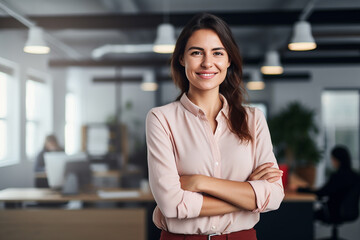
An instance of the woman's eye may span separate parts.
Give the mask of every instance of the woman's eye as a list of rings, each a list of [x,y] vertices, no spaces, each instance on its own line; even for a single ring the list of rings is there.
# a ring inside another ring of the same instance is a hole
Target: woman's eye
[[[190,54],[192,55],[196,55],[194,56],[198,55],[201,55],[201,52],[199,51],[195,51]]]
[[[222,52],[214,52],[214,55],[217,56],[223,56],[225,54]]]

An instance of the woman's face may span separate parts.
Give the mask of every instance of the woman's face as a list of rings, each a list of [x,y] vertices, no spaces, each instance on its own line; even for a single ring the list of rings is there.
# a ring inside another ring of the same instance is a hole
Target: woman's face
[[[185,71],[189,84],[189,91],[206,91],[215,90],[219,91],[219,87],[226,77],[227,70],[230,65],[229,57],[221,41],[218,36],[213,30],[207,29],[202,29],[194,32],[189,39],[185,47],[184,54],[180,61],[181,64],[185,67]]]
[[[331,156],[331,159],[332,165],[336,171],[340,166],[340,163],[339,162],[335,157]]]
[[[59,148],[56,142],[52,140],[50,140],[45,143],[45,147],[47,151],[55,151],[59,149]]]

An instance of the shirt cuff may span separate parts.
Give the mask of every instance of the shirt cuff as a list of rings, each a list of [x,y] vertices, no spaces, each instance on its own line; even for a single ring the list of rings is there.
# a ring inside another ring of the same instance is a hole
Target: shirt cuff
[[[192,218],[199,217],[203,202],[203,195],[199,193],[187,191],[184,191],[183,199],[180,203],[177,208],[178,213],[178,217],[179,219]]]
[[[265,180],[257,180],[253,181],[248,181],[252,187],[255,193],[256,198],[256,202],[257,208],[252,212],[256,213],[265,211],[266,208],[269,202],[270,194],[269,187],[268,189],[267,184],[270,184]]]

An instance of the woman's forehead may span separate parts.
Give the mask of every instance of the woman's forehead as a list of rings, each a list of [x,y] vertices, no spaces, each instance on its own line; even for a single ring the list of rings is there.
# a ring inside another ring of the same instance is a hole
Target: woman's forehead
[[[186,49],[195,45],[198,47],[205,48],[224,48],[224,47],[217,33],[214,31],[210,29],[201,29],[194,32],[193,33],[189,38],[186,45]]]

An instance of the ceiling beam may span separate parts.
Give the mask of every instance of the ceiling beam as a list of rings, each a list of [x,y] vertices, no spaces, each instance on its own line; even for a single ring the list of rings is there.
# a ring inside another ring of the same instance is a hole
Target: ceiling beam
[[[36,22],[37,25],[49,30],[72,29],[135,29],[156,28],[159,24],[163,22],[163,13],[141,13],[139,14],[117,14],[95,15],[79,15],[45,16],[26,16],[32,21]],[[294,10],[286,11],[257,11],[235,12],[212,12],[222,18],[231,26],[291,26],[299,17],[302,11]],[[308,20],[313,25],[331,25],[356,24],[360,24],[360,9],[340,9],[336,10],[315,10]],[[171,13],[168,21],[177,27],[182,27],[196,13]],[[24,28],[26,27],[11,17],[0,17],[0,29],[13,28]]]
[[[97,61],[90,59],[86,59],[81,61],[67,60],[50,60],[49,65],[51,67],[68,67],[72,66],[83,67],[144,67],[142,66],[157,67],[167,66],[171,65],[169,60],[150,58],[146,59],[144,58],[140,58],[142,59],[136,59],[128,60],[130,59],[118,60],[105,60]]]
[[[262,75],[262,77],[265,82],[286,81],[294,82],[305,81],[310,81],[311,79],[311,74],[308,72],[284,72],[283,74],[279,75]],[[133,76],[131,77],[101,77],[93,78],[93,82],[96,83],[139,83],[143,81],[143,77],[139,76]],[[159,82],[171,82],[172,80],[171,76],[156,75],[156,81]],[[245,73],[243,77],[245,82],[250,80],[250,75],[246,73]]]
[[[334,51],[343,50],[360,50],[360,43],[343,43],[339,42],[341,43],[330,43],[332,44],[326,43],[321,43],[317,44],[317,49],[316,47],[315,51],[330,50],[336,50]]]
[[[145,67],[143,66],[152,67],[165,67],[170,66],[169,60],[157,59],[146,59],[142,58],[137,60],[109,60],[95,61],[90,59],[88,60],[77,61],[69,60],[50,60],[49,66],[53,68],[62,68],[75,66],[80,67]],[[323,57],[282,57],[281,61],[284,66],[291,65],[314,66],[327,66],[330,64],[342,65],[347,64],[360,64],[360,56],[336,57],[332,57],[327,56]],[[245,66],[259,66],[263,59],[257,58],[245,58],[243,61]]]
[[[277,75],[262,75],[262,79],[266,82],[276,82],[280,81],[282,82],[286,81],[293,82],[297,82],[301,81],[302,82],[306,81],[307,82],[311,80],[311,74],[308,72],[284,72],[283,74]],[[249,81],[251,76],[250,75],[245,73],[243,77],[244,79],[244,81]]]
[[[98,83],[113,83],[117,82],[118,83],[127,82],[134,83],[138,83],[142,82],[144,78],[140,76],[134,76],[130,77],[118,77],[112,78],[106,77],[100,78],[102,77],[93,78],[93,82]],[[171,78],[171,76],[156,76],[156,80],[159,82],[172,81]]]

